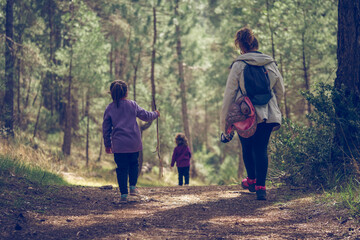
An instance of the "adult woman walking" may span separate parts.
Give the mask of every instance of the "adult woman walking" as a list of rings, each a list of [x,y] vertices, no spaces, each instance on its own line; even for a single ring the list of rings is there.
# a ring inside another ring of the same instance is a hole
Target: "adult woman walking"
[[[267,148],[271,132],[278,129],[281,124],[281,114],[279,104],[283,97],[284,91],[284,85],[282,77],[273,58],[258,51],[259,47],[259,43],[257,39],[250,28],[244,27],[237,31],[235,38],[235,46],[240,49],[241,55],[236,58],[232,65],[227,81],[224,95],[220,121],[221,123],[221,129],[225,134],[226,118],[228,112],[229,106],[246,92],[244,77],[244,69],[246,65],[264,66],[268,75],[270,81],[271,97],[268,103],[261,105],[254,105],[257,116],[257,127],[254,135],[248,138],[239,137],[242,145],[243,157],[245,166],[247,173],[247,178],[242,181],[243,188],[247,189],[251,192],[256,192],[257,200],[266,200],[266,189],[265,184],[268,167],[268,161]],[[227,136],[228,140],[231,137]]]

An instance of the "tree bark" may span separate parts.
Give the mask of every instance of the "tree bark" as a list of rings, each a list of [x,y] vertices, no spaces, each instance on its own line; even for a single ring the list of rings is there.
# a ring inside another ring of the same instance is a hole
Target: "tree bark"
[[[340,89],[342,84],[343,85],[353,92],[360,96],[360,40],[359,42],[360,34],[360,2],[351,0],[339,0],[338,7],[338,40],[337,57],[338,63],[337,76],[335,80],[335,87]]]
[[[31,90],[31,81],[32,83],[31,79],[33,78],[29,78],[28,81],[27,93],[26,96],[24,105],[24,109],[26,109],[28,105],[29,101],[30,94]]]
[[[152,111],[156,110],[156,94],[155,77],[154,73],[155,71],[156,51],[156,44],[157,34],[156,21],[157,23],[156,14],[156,9],[157,8],[153,7],[153,41],[152,48],[151,69],[151,77],[152,97]],[[160,149],[159,128],[159,121],[157,117],[156,121],[157,139],[157,148],[156,150],[158,154],[159,162],[159,179],[163,177],[163,162],[162,158],[160,154]]]
[[[89,165],[89,134],[90,136],[89,126],[90,118],[89,114],[90,108],[90,101],[89,92],[87,92],[86,95],[85,113],[85,115],[86,119],[87,117],[86,132],[86,166],[88,169]]]
[[[33,139],[35,139],[37,131],[40,118],[41,110],[43,103],[42,97],[41,95],[40,99],[38,111],[36,120],[34,128],[33,137]]]
[[[141,50],[138,54],[136,63],[134,64],[133,65],[134,70],[133,83],[133,96],[135,102],[136,100],[136,89],[137,73],[141,57]]]
[[[103,143],[103,137],[101,136],[100,146],[99,155],[97,161],[98,162],[102,161],[101,160],[102,155]]]
[[[266,0],[267,16],[268,25],[270,32],[271,39],[272,53],[273,58],[275,61],[275,55],[274,38],[274,32],[272,26],[271,28],[270,12],[270,7],[269,0]]]
[[[62,149],[64,154],[66,155],[70,155],[71,154],[71,150],[72,130],[72,101],[71,97],[72,79],[72,63],[73,53],[72,44],[70,47],[70,60],[69,71],[68,82],[67,101],[65,115],[65,119],[64,136]]]
[[[13,10],[14,0],[6,0],[6,20],[5,27],[6,32],[5,63],[5,82],[6,87],[5,91],[3,115],[4,116],[5,130],[8,136],[13,137],[14,135],[13,129],[14,125],[14,60],[15,62],[14,55],[13,32]]]
[[[209,149],[208,135],[209,123],[209,119],[208,114],[209,116],[208,109],[208,102],[206,98],[205,101],[205,114],[204,118],[205,118],[204,120],[205,124],[204,128],[205,140],[206,151],[210,150]]]
[[[284,97],[284,107],[285,117],[288,119],[290,119],[290,111],[287,101],[287,92],[285,88]],[[285,68],[284,70],[283,59],[282,61],[282,56],[280,53],[280,72],[283,78],[284,78],[284,74],[286,70]]]
[[[22,76],[21,71],[21,59],[19,58],[17,58],[16,70],[17,72],[17,124],[20,125],[21,121],[21,105],[20,107],[21,99],[21,80]],[[21,55],[21,37],[19,37],[20,42],[19,40],[20,45],[18,47],[18,55]]]
[[[140,127],[141,138],[142,140],[143,132],[151,126],[152,122],[147,122],[144,124],[140,124],[139,129]],[[138,175],[141,175],[142,171],[143,161],[143,151],[140,151],[139,156],[138,163],[139,161],[139,168]]]
[[[307,62],[306,59],[305,44],[305,29],[304,32],[302,34],[302,58],[303,68],[305,87],[306,91],[310,91],[310,85],[309,70],[310,62]],[[307,101],[307,111],[309,115],[311,112],[311,105],[309,101]],[[309,125],[312,126],[312,123],[310,119],[309,121]]]
[[[177,47],[176,45],[177,57],[178,68],[179,74],[179,78],[181,94],[182,114],[183,125],[185,134],[188,139],[189,146],[192,153],[193,153],[192,139],[190,133],[188,115],[187,109],[186,90],[184,75],[183,60],[181,42],[181,31],[179,23],[175,26],[176,39]],[[179,21],[180,17],[178,10],[179,6],[179,0],[175,0],[175,16]],[[194,177],[197,175],[196,169],[193,158],[192,160],[191,171],[191,176]]]
[[[109,71],[110,79],[113,79],[113,61],[114,63],[113,56],[113,50],[114,52],[113,47],[114,49],[113,44],[112,42],[111,44],[111,48],[109,54]]]
[[[138,55],[137,60],[135,64],[133,64],[134,71],[133,84],[133,96],[135,102],[136,100],[136,91],[137,77],[137,73],[141,57],[141,50]],[[140,176],[142,172],[143,160],[143,151],[140,151],[138,160],[139,164],[138,171],[138,175]],[[140,124],[139,127],[141,135],[141,140],[142,138],[143,132],[151,126],[152,122],[148,122],[144,124]]]
[[[50,53],[49,58],[50,62],[49,60],[50,65],[54,63],[54,36],[53,17],[53,13],[54,5],[53,0],[48,0],[48,6],[49,30],[50,28],[49,37],[49,51]],[[54,89],[54,74],[51,72],[49,73],[50,77],[50,91],[49,95],[50,107],[51,116],[53,116],[54,102],[53,104],[54,99],[53,95]]]
[[[356,158],[355,154],[359,155],[358,151],[360,130],[350,122],[359,120],[354,117],[359,116],[360,107],[359,103],[360,99],[360,26],[360,1],[346,0],[339,0],[338,5],[338,41],[337,56],[338,64],[337,75],[334,86],[342,95],[334,97],[334,101],[336,116],[340,120],[336,122],[335,137],[334,141],[343,152],[342,162],[346,161],[350,158],[350,169],[354,169],[358,176],[360,175],[359,167]],[[339,156],[333,155],[333,163],[339,162]],[[351,110],[356,112],[351,112]]]

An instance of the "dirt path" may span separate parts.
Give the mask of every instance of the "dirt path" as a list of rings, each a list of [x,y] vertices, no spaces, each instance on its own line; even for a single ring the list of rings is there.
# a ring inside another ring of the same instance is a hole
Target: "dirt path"
[[[19,201],[17,205],[13,202],[13,208],[1,209],[0,220],[1,229],[0,238],[5,239],[360,239],[360,229],[355,221],[346,217],[345,213],[339,212],[328,203],[316,202],[311,197],[307,197],[299,190],[269,189],[269,201],[256,201],[254,195],[236,186],[176,187],[140,188],[143,197],[126,204],[119,204],[118,199],[119,195],[116,189],[105,190],[97,188],[81,187],[50,187],[43,189],[34,187],[13,185],[21,189],[18,195],[1,193],[2,202],[11,201]]]

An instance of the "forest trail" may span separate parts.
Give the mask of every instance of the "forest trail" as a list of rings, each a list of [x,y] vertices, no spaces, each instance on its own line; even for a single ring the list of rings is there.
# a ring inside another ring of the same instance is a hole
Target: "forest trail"
[[[331,204],[320,201],[315,201],[313,197],[306,195],[300,190],[275,188],[268,190],[268,201],[257,201],[254,194],[241,189],[240,186],[208,186],[162,187],[140,188],[142,198],[134,198],[128,203],[123,204],[119,203],[118,188],[108,189],[75,186],[67,187],[53,186],[39,188],[13,184],[23,194],[24,202],[16,209],[2,209],[0,217],[1,229],[0,238],[5,239],[360,239],[360,231],[359,226],[353,219],[345,217]],[[20,196],[8,195],[2,193],[1,198],[9,200]]]

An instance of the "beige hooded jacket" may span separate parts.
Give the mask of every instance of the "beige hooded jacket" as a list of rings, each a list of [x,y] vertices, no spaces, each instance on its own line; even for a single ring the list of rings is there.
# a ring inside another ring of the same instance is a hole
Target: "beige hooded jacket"
[[[258,123],[266,121],[266,123],[277,123],[281,125],[281,112],[278,104],[283,98],[285,89],[283,79],[277,67],[273,58],[265,54],[258,52],[250,52],[239,56],[232,65],[227,81],[223,99],[223,103],[220,117],[221,131],[225,133],[225,121],[230,104],[241,96],[240,87],[243,93],[246,94],[243,71],[246,65],[242,60],[246,61],[250,65],[264,66],[268,71],[270,82],[270,86],[273,96],[267,104],[263,105],[254,105],[257,113],[257,119]]]

